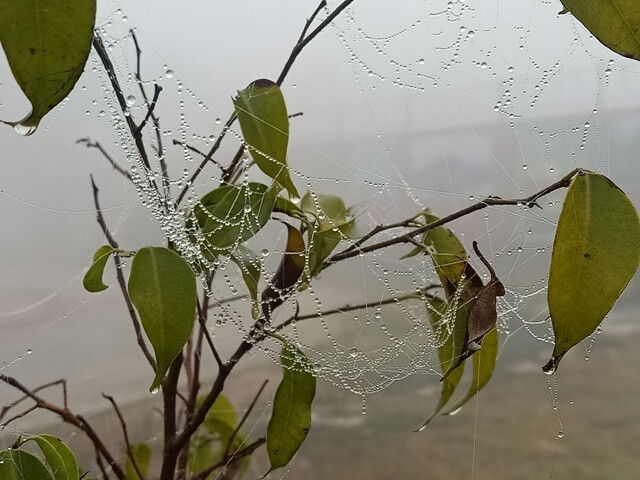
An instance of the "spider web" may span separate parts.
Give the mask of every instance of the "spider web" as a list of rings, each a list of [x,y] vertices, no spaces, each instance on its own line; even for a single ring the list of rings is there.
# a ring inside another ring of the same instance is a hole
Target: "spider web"
[[[514,199],[532,194],[578,166],[606,173],[636,201],[639,176],[628,159],[633,151],[631,114],[637,101],[628,95],[638,78],[638,68],[598,45],[570,16],[557,16],[558,2],[486,2],[453,0],[367,6],[354,3],[318,41],[320,52],[304,52],[313,59],[295,66],[283,88],[290,114],[302,110],[304,116],[292,118],[288,160],[292,177],[301,193],[340,195],[353,208],[360,232],[410,217],[426,208],[441,217],[491,195]],[[106,166],[72,164],[76,170],[93,172],[101,188],[108,223],[123,248],[170,242],[193,264],[213,265],[219,273],[208,291],[212,301],[210,334],[228,355],[253,326],[247,289],[235,264],[222,257],[211,261],[197,231],[185,227],[185,218],[203,195],[220,184],[221,170],[211,164],[193,185],[188,180],[201,159],[186,144],[206,152],[221,133],[230,108],[229,93],[244,87],[222,75],[220,94],[186,69],[171,67],[175,60],[161,53],[150,38],[151,58],[160,58],[161,70],[144,54],[148,90],[156,83],[164,88],[157,108],[172,194],[189,189],[183,206],[167,209],[161,194],[147,180],[160,178],[157,149],[151,171],[141,163],[98,59],[92,54],[88,75],[73,108],[86,108],[86,121],[112,137],[98,138],[133,175],[135,190]],[[385,390],[396,391],[398,381],[438,383],[437,349],[444,337],[431,331],[424,299],[402,299],[439,281],[427,256],[399,259],[413,248],[405,245],[361,255],[330,267],[307,289],[300,291],[273,314],[272,326],[299,316],[280,332],[310,357],[312,374],[362,398]],[[492,207],[448,224],[468,249],[475,239],[508,291],[498,302],[500,349],[512,356],[514,347],[532,353],[540,343],[548,355],[553,338],[546,312],[546,280],[555,223],[562,203],[562,193],[541,198],[540,208]],[[31,343],[64,327],[74,329],[96,311],[113,310],[117,292],[110,288],[111,301],[80,294],[83,267],[102,240],[97,233],[85,248],[80,266],[69,270],[35,301],[15,301],[1,314],[0,333],[7,334],[3,371],[27,374],[34,383],[51,379],[50,372],[34,373],[33,350],[43,363],[48,348],[31,348]],[[72,232],[78,216],[88,225],[93,219],[89,196],[81,211],[77,199],[62,197],[53,208],[36,188],[16,189],[7,179],[0,194],[2,201],[20,210],[19,219],[44,217],[51,208],[55,218],[43,230]],[[136,85],[134,50],[124,12],[113,9],[98,26],[123,83],[130,114],[139,119],[147,110]],[[143,375],[127,371],[140,355],[127,346],[114,355],[91,330],[95,322],[81,327],[90,349],[99,347],[112,362],[107,365],[82,349],[93,365],[78,375],[87,391],[117,386],[120,373],[130,381]],[[286,232],[279,222],[270,222],[246,244],[260,255],[261,289],[269,285],[285,250]],[[232,125],[216,160],[230,159],[243,142],[238,125]],[[279,364],[280,342],[264,340],[252,362],[268,357]],[[246,152],[242,181],[269,181],[252,167]],[[472,477],[483,471],[475,443],[484,436],[473,432]],[[420,411],[428,413],[437,396],[432,389],[420,396]],[[68,128],[68,118],[55,118],[49,130]],[[375,242],[393,238],[400,230],[388,230],[375,237]],[[39,164],[37,147],[21,165]],[[33,326],[26,333],[16,327],[27,316]],[[554,410],[560,401],[553,380],[550,385]],[[472,254],[472,263],[487,282],[488,274]],[[247,224],[252,212],[225,221]],[[354,241],[344,236],[336,252],[352,246]],[[132,388],[123,401],[134,401],[142,392]],[[586,359],[594,345],[596,335],[585,343]],[[90,406],[93,400],[75,394],[80,405]],[[121,325],[115,335],[130,335],[129,325]],[[157,141],[149,128],[145,139],[150,146]],[[405,431],[422,418],[408,420]],[[43,184],[50,187],[55,170]],[[51,260],[39,257],[39,267]],[[64,183],[78,182],[75,174]],[[526,370],[531,362],[517,364]]]

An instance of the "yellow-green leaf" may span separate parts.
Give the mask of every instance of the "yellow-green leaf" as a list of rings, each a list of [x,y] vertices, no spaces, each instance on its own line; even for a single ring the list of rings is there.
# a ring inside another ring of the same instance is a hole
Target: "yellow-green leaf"
[[[563,6],[577,19],[602,43],[610,49],[626,57],[640,60],[640,2],[633,0],[562,0]]]
[[[267,450],[270,462],[270,471],[286,466],[304,441],[309,431],[311,424],[311,405],[315,395],[316,383],[315,377],[310,373],[311,367],[309,359],[299,349],[287,343],[282,349],[281,356],[281,363],[283,367],[283,378],[277,389],[274,399],[271,417],[267,429]]]
[[[5,480],[54,480],[51,474],[43,463],[34,455],[25,451],[16,449],[4,450],[0,452],[0,479]]]
[[[424,250],[418,247],[402,258],[411,257],[423,251],[431,257],[436,272],[442,284],[448,300],[454,294],[466,267],[467,254],[465,248],[452,231],[445,227],[441,226],[428,230],[423,237]],[[422,215],[426,224],[432,223],[440,219],[435,216],[427,209]]]
[[[602,321],[635,273],[640,261],[640,224],[636,210],[626,195],[605,176],[581,170],[571,181],[558,223],[551,261],[548,294],[548,303],[555,336],[555,345],[551,360],[544,368],[545,372],[552,373],[566,352],[593,332]]]
[[[197,297],[197,289],[195,276],[188,263],[173,251],[162,247],[144,247],[137,252],[133,259],[128,286],[131,299],[139,313],[143,327],[154,349],[157,363],[156,375],[150,389],[152,390],[158,387],[171,363],[186,343],[193,327]]]
[[[253,82],[245,89],[238,92],[238,96],[234,100],[234,105],[244,139],[248,146],[252,156],[258,167],[267,175],[288,191],[291,198],[300,198],[290,176],[287,164],[287,152],[289,137],[289,120],[283,95],[278,85],[268,79],[261,79]]]
[[[27,135],[34,132],[42,118],[70,93],[83,70],[91,48],[96,9],[96,0],[0,0],[0,40],[12,72],[19,86],[32,105],[32,111],[23,119],[16,122],[3,122],[14,126],[18,132]]]
[[[481,390],[489,381],[492,376],[496,362],[498,350],[498,341],[499,337],[497,329],[494,329],[485,336],[482,344],[482,348],[473,355],[473,374],[471,384],[467,393],[457,404],[446,412],[445,415],[449,415],[455,413],[461,408]]]
[[[103,275],[106,263],[112,253],[116,252],[116,249],[109,245],[103,245],[95,253],[93,259],[93,263],[86,273],[83,279],[83,285],[86,290],[93,293],[102,291],[108,288],[108,285],[103,283]]]
[[[468,314],[461,306],[455,315],[447,311],[447,303],[437,298],[428,301],[432,307],[427,310],[432,329],[439,343],[445,338],[438,350],[441,373],[447,372],[461,354],[465,343],[466,333],[466,322],[464,317]],[[446,405],[453,395],[462,377],[464,370],[464,363],[461,363],[442,380],[440,397],[437,405],[433,412],[417,430],[422,431],[428,424]],[[449,325],[452,321],[455,325]]]
[[[239,268],[244,281],[247,287],[252,303],[252,314],[254,319],[257,319],[259,315],[258,286],[261,274],[261,261],[257,254],[242,245],[238,245],[231,254],[230,257]]]

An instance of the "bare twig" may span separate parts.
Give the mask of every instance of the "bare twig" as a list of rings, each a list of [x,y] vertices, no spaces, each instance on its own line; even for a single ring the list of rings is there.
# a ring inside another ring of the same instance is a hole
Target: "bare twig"
[[[170,185],[168,179],[167,165],[164,156],[164,151],[160,127],[159,118],[155,115],[154,110],[149,103],[148,96],[144,87],[141,74],[141,65],[142,51],[140,48],[135,31],[131,28],[130,33],[136,49],[136,80],[144,100],[148,107],[147,118],[150,115],[153,122],[157,145],[157,154],[163,179],[162,185],[167,201],[170,194]],[[153,105],[157,100],[156,91],[154,91],[154,98]],[[157,90],[157,84],[153,86]]]
[[[229,456],[224,457],[214,464],[199,472],[191,477],[191,480],[203,480],[214,471],[227,465],[231,462],[251,455],[258,448],[265,443],[266,439],[264,438],[260,438],[243,448],[233,453]]]
[[[205,309],[204,312],[198,303],[198,319],[200,324],[201,330],[211,350],[218,365],[218,368],[222,366],[223,362],[217,351],[210,335],[207,329],[206,324],[206,320],[204,316]]]
[[[328,309],[323,311],[310,314],[300,315],[295,315],[275,327],[274,330],[279,331],[290,325],[291,323],[305,320],[318,318],[330,315],[371,308],[398,303],[406,300],[415,299],[420,300],[424,298],[434,298],[434,295],[428,294],[429,290],[440,288],[440,285],[434,284],[428,286],[421,290],[401,296],[387,299],[374,303],[366,303],[354,305],[346,305],[342,307]]]
[[[88,138],[83,138],[76,141],[76,143],[83,143],[88,148],[95,148],[99,150],[105,158],[117,172],[124,176],[130,181],[133,182],[131,175],[128,171],[119,165],[106,151],[98,141],[92,141]]]
[[[265,379],[262,384],[240,421],[232,433],[227,443],[224,454],[224,457],[228,457],[231,447],[235,438],[250,414],[254,408],[258,400],[265,388],[268,382],[268,379]]]
[[[122,414],[118,406],[113,397],[102,393],[102,396],[110,402],[118,418],[123,432],[123,436],[125,441],[125,447],[129,458],[137,474],[141,480],[144,480],[145,478],[140,469],[138,465],[134,454],[132,450],[131,445],[128,434],[127,426]]]
[[[551,185],[528,197],[517,199],[504,199],[497,197],[489,197],[459,211],[451,214],[438,220],[417,228],[405,234],[371,245],[353,250],[349,249],[345,250],[334,255],[325,262],[323,269],[339,261],[343,260],[402,243],[412,243],[411,239],[416,236],[470,214],[476,211],[481,210],[490,206],[503,206],[516,205],[529,207],[538,206],[537,201],[540,198],[558,189],[568,187],[578,170],[574,170],[563,178]]]
[[[151,117],[155,118],[154,114],[154,110],[156,106],[159,95],[162,89],[158,84],[154,84],[154,94],[151,102],[148,106],[146,115],[142,122],[137,126],[137,133],[140,134],[146,125],[146,124]]]
[[[127,289],[126,281],[122,272],[122,265],[120,257],[117,253],[113,256],[116,268],[116,277],[132,321],[138,344],[149,364],[155,371],[157,366],[154,358],[148,349],[143,337],[141,325]],[[109,230],[103,216],[99,201],[99,190],[92,176],[90,176],[93,192],[94,203],[97,214],[97,221],[101,228],[108,242],[113,248],[118,249],[119,247]]]
[[[36,404],[37,408],[49,411],[58,415],[65,422],[73,425],[85,433],[101,456],[105,459],[119,480],[126,480],[124,472],[89,423],[83,416],[74,414],[66,407],[61,407],[53,404],[45,400],[32,390],[29,389],[13,377],[0,374],[0,380],[20,391],[33,400]]]
[[[37,393],[40,391],[55,385],[62,385],[63,395],[63,404],[66,409],[67,405],[66,382],[66,379],[57,379],[59,380],[52,381],[42,385],[32,390],[32,393]],[[11,403],[4,406],[0,412],[0,423],[3,419],[5,417],[6,413],[20,404],[24,401],[31,398],[33,398],[28,395],[24,395],[24,396]],[[5,425],[9,423],[9,420]]]
[[[172,142],[174,146],[175,145],[181,146],[199,155],[204,158],[208,157],[205,153],[193,146],[180,141],[174,138]],[[210,161],[216,165],[219,168],[224,171],[224,167],[220,164],[214,159],[211,158]]]

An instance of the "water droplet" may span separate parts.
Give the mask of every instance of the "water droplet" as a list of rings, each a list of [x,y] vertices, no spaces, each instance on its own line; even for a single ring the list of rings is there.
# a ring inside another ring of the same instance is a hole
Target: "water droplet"
[[[611,75],[612,71],[610,68],[607,68],[604,73],[605,73],[605,76],[607,76]]]
[[[552,357],[547,364],[545,364],[542,368],[543,373],[548,376],[552,375],[556,372],[557,368],[557,361],[556,357]]]
[[[349,352],[350,357],[355,358],[359,355],[359,350],[356,348],[354,347],[350,349]]]
[[[462,409],[462,407],[460,407],[448,413],[447,415],[452,416],[457,415]]]
[[[126,98],[126,102],[128,106],[131,106],[135,104],[136,102],[136,97],[132,95],[130,95]]]
[[[423,65],[425,64],[425,62],[424,58],[422,58],[418,60],[418,64]]]
[[[252,209],[251,205],[248,204],[244,206],[244,212],[248,214],[249,213],[253,210]]]
[[[486,62],[482,62],[480,65],[480,66],[482,69],[486,69],[488,68],[488,64]]]
[[[267,257],[269,254],[270,253],[268,249],[264,248],[261,250],[261,254],[263,257]]]
[[[522,167],[523,170],[527,170],[528,169],[528,165],[527,164],[523,164]]]
[[[174,77],[175,74],[173,70],[169,69],[165,71],[165,77],[169,79]]]
[[[476,33],[472,30],[469,30],[467,34],[467,38],[471,39],[474,38],[475,34]]]
[[[30,348],[26,350],[25,354],[27,355],[31,355],[33,352],[34,351]]]
[[[561,430],[561,431],[558,432],[557,437],[559,439],[561,439],[565,437],[565,432]]]
[[[159,392],[159,388],[158,387],[154,388],[151,392],[151,395],[155,395]]]
[[[31,135],[36,131],[37,127],[37,125],[28,126],[20,123],[18,123],[14,125],[14,130],[19,134],[23,136],[27,136]]]

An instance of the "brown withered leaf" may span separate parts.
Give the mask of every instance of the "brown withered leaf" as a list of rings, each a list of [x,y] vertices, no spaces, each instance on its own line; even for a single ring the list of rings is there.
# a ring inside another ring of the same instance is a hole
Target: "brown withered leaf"
[[[474,251],[490,273],[490,279],[487,285],[483,284],[478,274],[467,261],[465,268],[465,275],[466,281],[461,296],[462,304],[460,308],[467,309],[467,333],[464,350],[458,359],[441,378],[444,379],[467,359],[481,348],[484,337],[495,328],[497,320],[497,297],[506,295],[504,286],[498,278],[494,270],[479,249],[476,240],[473,244]]]
[[[272,311],[284,302],[289,291],[296,283],[304,271],[305,263],[305,246],[302,234],[299,230],[286,223],[287,231],[287,241],[285,251],[279,266],[269,285],[263,292],[261,297],[262,301],[262,310],[264,315],[268,320]]]

